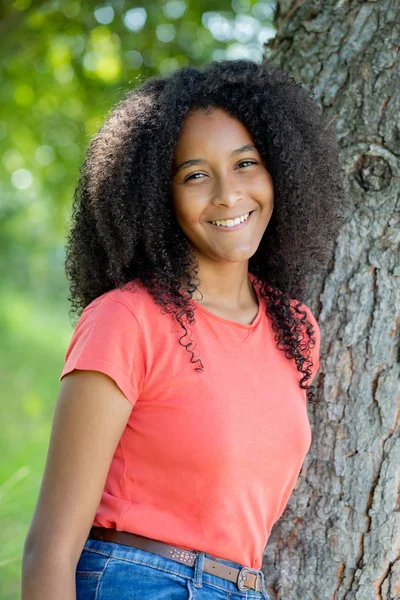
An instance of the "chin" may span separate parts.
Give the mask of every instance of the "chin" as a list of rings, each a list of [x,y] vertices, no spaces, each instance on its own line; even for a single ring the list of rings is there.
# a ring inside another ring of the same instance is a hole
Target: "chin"
[[[249,253],[231,254],[222,254],[218,255],[218,254],[214,255],[214,259],[231,263],[239,263],[246,262],[252,257],[254,253],[248,252]]]

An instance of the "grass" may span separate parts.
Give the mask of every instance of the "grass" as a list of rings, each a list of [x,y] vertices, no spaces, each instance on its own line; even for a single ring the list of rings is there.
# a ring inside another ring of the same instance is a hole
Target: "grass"
[[[21,565],[23,546],[36,504],[45,463],[54,408],[59,386],[59,378],[63,366],[66,349],[72,334],[72,328],[68,315],[68,304],[25,295],[11,287],[0,289],[0,386],[2,400],[0,404],[0,421],[3,425],[0,441],[0,517],[1,533],[0,556],[0,600],[16,600],[20,598]]]

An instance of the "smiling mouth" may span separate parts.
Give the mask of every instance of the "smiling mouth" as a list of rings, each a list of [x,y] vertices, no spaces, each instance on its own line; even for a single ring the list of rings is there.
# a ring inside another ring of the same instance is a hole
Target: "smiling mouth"
[[[251,210],[253,211],[249,211],[247,219],[246,219],[235,225],[218,225],[216,224],[211,221],[206,222],[219,231],[235,231],[237,230],[245,227],[247,223],[248,223],[252,220],[252,216],[255,211],[256,210]],[[233,221],[233,219],[231,219],[227,221]]]

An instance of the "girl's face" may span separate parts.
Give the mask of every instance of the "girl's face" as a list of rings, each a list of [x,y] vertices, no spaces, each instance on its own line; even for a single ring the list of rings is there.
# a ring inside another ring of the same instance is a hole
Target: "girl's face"
[[[256,251],[272,215],[274,201],[273,182],[249,133],[243,123],[233,118],[222,109],[216,108],[207,113],[200,110],[193,111],[186,117],[181,131],[175,156],[172,183],[172,195],[177,221],[194,248],[197,259],[201,262],[229,261],[234,263],[248,260]],[[219,226],[211,222],[239,218],[248,214],[247,220],[233,227]]]

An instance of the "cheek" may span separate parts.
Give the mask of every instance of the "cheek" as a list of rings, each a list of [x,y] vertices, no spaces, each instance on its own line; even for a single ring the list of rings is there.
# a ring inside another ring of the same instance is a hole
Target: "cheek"
[[[180,223],[185,220],[185,213],[186,213],[184,204],[182,200],[179,196],[175,196],[174,198],[173,196],[173,207],[176,218],[179,223]]]
[[[262,194],[265,198],[273,196],[273,186],[271,178],[265,172],[262,177],[254,178],[253,184],[254,188],[253,189]]]
[[[183,207],[178,207],[176,210],[176,216],[179,223],[183,225],[189,225],[191,221],[190,212],[189,212]]]
[[[189,227],[198,225],[201,218],[202,210],[195,201],[194,199],[185,198],[185,199],[180,198],[176,198],[174,204],[175,214],[177,219],[180,224],[185,225]]]
[[[178,224],[184,233],[189,234],[191,230],[192,230],[196,223],[193,218],[191,211],[188,211],[186,207],[179,205],[175,205],[175,216]]]

